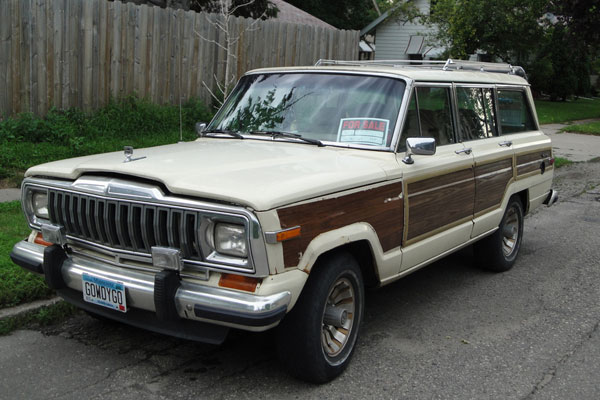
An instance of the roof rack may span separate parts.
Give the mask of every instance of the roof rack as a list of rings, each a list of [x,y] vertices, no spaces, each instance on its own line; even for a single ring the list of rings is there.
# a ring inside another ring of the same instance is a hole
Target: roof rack
[[[319,59],[314,66],[338,65],[343,66],[390,66],[396,68],[416,68],[437,69],[447,71],[464,70],[499,73],[507,73],[513,75],[517,75],[527,79],[527,76],[524,69],[519,66],[515,66],[505,63],[498,63],[458,60],[449,59],[445,61],[429,60],[373,60],[353,61],[337,60]]]

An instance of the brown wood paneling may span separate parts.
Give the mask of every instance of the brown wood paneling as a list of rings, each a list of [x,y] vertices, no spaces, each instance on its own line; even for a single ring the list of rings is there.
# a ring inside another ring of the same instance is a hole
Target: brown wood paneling
[[[510,180],[513,176],[512,165],[512,157],[506,159],[476,166],[475,169],[475,203],[474,212],[476,213],[492,207],[500,205],[507,186]],[[502,172],[497,172],[508,168],[509,170]]]
[[[517,164],[517,176],[523,175],[532,172],[537,171],[541,172],[542,164],[545,164],[545,168],[549,165],[548,160],[551,154],[551,149],[547,148],[546,149],[538,150],[534,152],[526,154],[517,155],[516,166]]]
[[[402,191],[402,182],[397,182],[392,184],[364,190],[343,196],[282,208],[277,211],[282,229],[301,226],[301,236],[282,243],[283,247],[285,268],[296,266],[309,243],[318,235],[356,222],[366,222],[374,227],[384,252],[401,245],[403,226],[403,202],[400,198]]]
[[[472,168],[466,169],[408,184],[407,192],[408,198],[408,224],[407,241],[444,226],[473,215],[473,210],[475,187]]]

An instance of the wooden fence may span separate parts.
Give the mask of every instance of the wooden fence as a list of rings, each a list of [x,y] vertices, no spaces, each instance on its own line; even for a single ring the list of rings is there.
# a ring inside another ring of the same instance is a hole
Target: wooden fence
[[[0,117],[27,111],[43,116],[50,107],[62,108],[77,107],[88,110],[104,105],[111,98],[134,93],[157,103],[174,103],[193,97],[199,97],[207,102],[211,101],[209,92],[203,87],[203,81],[214,91],[216,79],[224,81],[225,51],[210,41],[225,44],[224,35],[210,21],[215,21],[218,15],[192,12],[101,0],[0,0]],[[357,31],[342,31],[280,22],[276,20],[260,21],[247,30],[254,21],[243,18],[231,18],[229,30],[240,37],[232,52],[238,59],[233,71],[238,76],[250,69],[267,66],[311,65],[320,58],[357,59],[359,35]]]

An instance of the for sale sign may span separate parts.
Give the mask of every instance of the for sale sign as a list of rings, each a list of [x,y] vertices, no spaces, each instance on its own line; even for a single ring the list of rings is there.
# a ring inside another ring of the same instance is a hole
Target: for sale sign
[[[374,118],[345,118],[340,120],[337,142],[352,143],[379,146],[385,146],[387,143],[389,120]]]

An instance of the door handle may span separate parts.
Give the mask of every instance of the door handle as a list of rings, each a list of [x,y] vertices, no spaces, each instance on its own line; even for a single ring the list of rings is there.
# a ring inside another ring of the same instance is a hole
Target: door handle
[[[468,155],[471,154],[472,150],[472,148],[467,148],[463,149],[454,151],[456,152],[454,153],[459,154],[464,153]]]
[[[512,141],[504,141],[499,143],[499,146],[503,146],[508,147],[512,146]]]

